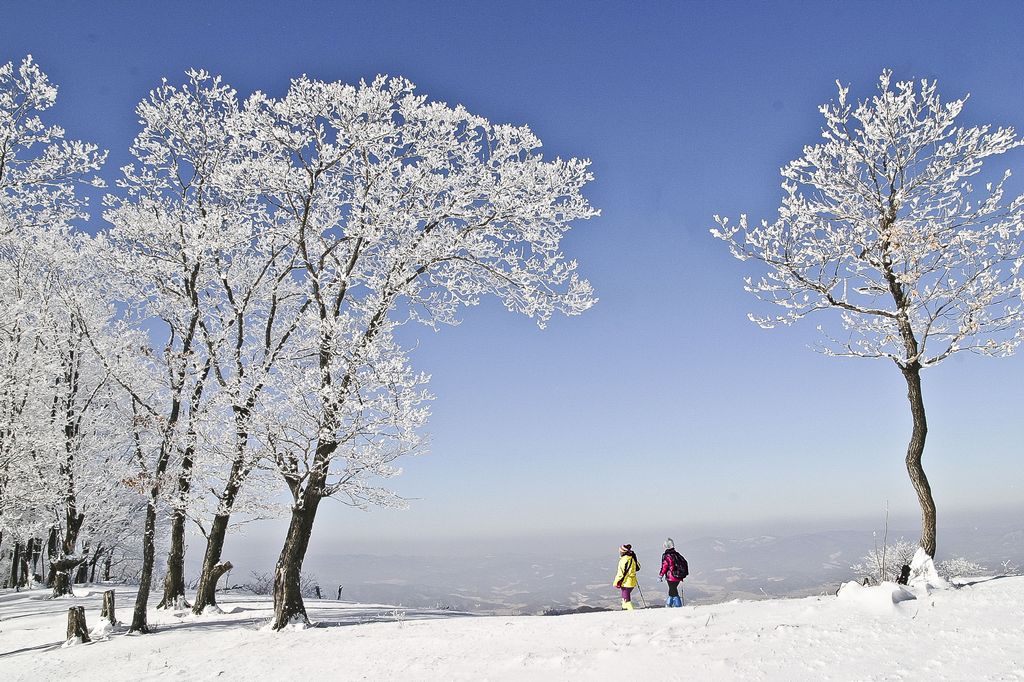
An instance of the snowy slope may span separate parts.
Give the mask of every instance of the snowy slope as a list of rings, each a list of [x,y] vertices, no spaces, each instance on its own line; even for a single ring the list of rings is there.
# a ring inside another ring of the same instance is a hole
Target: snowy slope
[[[249,680],[271,679],[424,680],[1024,680],[1024,576],[979,581],[955,590],[941,590],[900,601],[895,586],[844,589],[840,596],[724,603],[712,605],[547,617],[460,617],[450,612],[400,609],[323,600],[310,602],[310,614],[322,627],[276,633],[260,629],[270,614],[266,600],[227,595],[223,600],[225,615],[195,617],[152,612],[151,623],[161,624],[155,634],[140,637],[116,635],[105,641],[60,648],[69,604],[84,604],[91,626],[98,620],[98,596],[49,602],[42,591],[0,594],[0,680],[112,679]],[[128,619],[131,593],[118,593],[120,618]]]

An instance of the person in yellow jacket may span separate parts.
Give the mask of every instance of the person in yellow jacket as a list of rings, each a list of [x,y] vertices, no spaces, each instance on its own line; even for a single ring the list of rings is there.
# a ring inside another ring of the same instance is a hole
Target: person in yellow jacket
[[[622,609],[630,610],[634,609],[631,599],[631,591],[638,585],[636,575],[641,566],[629,543],[619,547],[620,558],[614,584],[621,591]]]

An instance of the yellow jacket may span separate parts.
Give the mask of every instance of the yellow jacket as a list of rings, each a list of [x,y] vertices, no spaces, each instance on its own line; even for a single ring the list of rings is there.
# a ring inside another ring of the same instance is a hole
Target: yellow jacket
[[[636,574],[639,567],[635,557],[628,555],[623,555],[620,559],[615,579],[613,584],[617,587],[621,587],[632,588],[637,586]]]

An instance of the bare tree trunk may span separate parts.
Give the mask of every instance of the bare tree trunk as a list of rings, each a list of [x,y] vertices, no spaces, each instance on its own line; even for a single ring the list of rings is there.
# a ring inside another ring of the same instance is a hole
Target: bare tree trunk
[[[67,570],[56,570],[56,565],[60,562],[51,562],[51,565],[55,567],[53,587],[51,598],[63,596],[73,596],[73,590],[69,575]]]
[[[16,589],[20,586],[20,580],[19,578],[22,548],[20,541],[16,540],[12,551],[12,559],[10,579],[10,585]]]
[[[307,550],[318,505],[320,501],[320,491],[323,481],[319,480],[308,484],[299,501],[293,505],[290,524],[284,545],[276,567],[274,589],[274,616],[273,629],[279,630],[296,620],[306,623],[308,622],[301,594],[300,579],[302,564]]]
[[[54,583],[51,598],[56,598],[64,596],[74,596],[72,586],[71,573],[83,560],[75,556],[65,557],[51,561],[51,566],[54,571]]]
[[[41,538],[36,538],[33,543],[33,547],[30,556],[31,567],[30,571],[33,581],[36,581],[36,576],[39,572],[39,564],[42,556],[43,546],[43,542]],[[39,581],[41,583],[41,577]]]
[[[188,421],[188,443],[184,452],[177,483],[177,504],[172,511],[171,522],[171,542],[167,562],[167,572],[165,577],[163,595],[157,608],[188,608],[189,604],[185,600],[185,591],[184,570],[186,509],[190,492],[195,450],[195,439],[194,422],[198,407],[212,363],[207,362],[192,391]]]
[[[207,540],[207,545],[197,591],[193,612],[198,615],[209,605],[216,605],[216,584],[221,574],[214,575],[215,568],[221,564],[222,553],[233,505],[239,492],[244,475],[243,471],[245,464],[244,453],[245,443],[248,437],[247,432],[243,432],[243,425],[248,417],[248,410],[236,415],[236,431],[244,436],[237,445],[237,450],[227,482],[219,503],[218,513],[214,518]]]
[[[79,532],[84,521],[84,514],[77,513],[73,506],[69,506],[66,516],[65,536],[59,550],[58,555],[50,560],[51,569],[54,573],[52,597],[73,596],[72,587],[73,583],[71,571],[77,567],[81,561],[74,553]]]
[[[929,483],[922,466],[922,459],[927,433],[927,423],[921,387],[920,364],[914,362],[901,370],[907,382],[909,399],[913,421],[913,432],[907,449],[906,464],[910,478],[918,497],[922,513],[922,533],[920,541],[921,546],[930,557],[934,558],[936,549],[936,509]]]
[[[105,550],[101,543],[89,562],[90,563],[89,574],[89,583],[95,583],[96,579],[96,567]]]
[[[87,582],[88,576],[88,559],[90,552],[90,546],[88,540],[85,544],[83,551],[83,555],[81,563],[78,565],[76,574],[74,580],[75,583],[83,584]]]
[[[169,609],[185,607],[189,606],[185,600],[184,565],[185,543],[184,536],[186,519],[184,509],[179,508],[174,511],[171,518],[171,543],[167,563],[167,572],[165,577],[163,595],[157,607]],[[179,491],[181,485],[179,478]]]
[[[30,587],[32,578],[30,567],[31,558],[35,549],[35,538],[29,538],[21,555],[21,574],[19,587]]]
[[[69,507],[66,516],[66,523],[65,536],[59,550],[58,555],[50,560],[51,569],[54,573],[53,590],[52,597],[73,595],[72,588],[73,581],[70,571],[79,566],[80,560],[74,553],[79,532],[84,521],[84,514],[77,513],[73,507]]]
[[[229,520],[229,514],[218,514],[213,520],[208,538],[202,571],[198,584],[193,610],[196,615],[201,614],[207,606],[216,606],[216,586],[217,582],[225,570],[230,570],[231,563],[222,564],[220,561]],[[217,570],[226,565],[227,569]]]
[[[228,561],[214,565],[208,575],[204,573],[205,582],[200,583],[197,593],[196,604],[193,608],[193,613],[201,613],[208,607],[216,607],[216,587],[219,580],[224,574],[230,571],[233,567],[232,562]],[[201,602],[205,605],[202,608],[197,610]]]
[[[104,563],[103,580],[108,583],[111,579],[112,550],[108,550]]]
[[[129,632],[150,633],[147,617],[148,602],[151,586],[153,569],[155,558],[155,543],[156,509],[158,491],[154,486],[146,510],[145,527],[143,539],[143,561],[139,589],[133,613],[133,617]]]
[[[55,571],[53,566],[53,562],[57,557],[58,553],[57,544],[57,529],[55,526],[50,528],[47,543],[47,560],[49,565],[46,582],[46,587],[54,587]]]

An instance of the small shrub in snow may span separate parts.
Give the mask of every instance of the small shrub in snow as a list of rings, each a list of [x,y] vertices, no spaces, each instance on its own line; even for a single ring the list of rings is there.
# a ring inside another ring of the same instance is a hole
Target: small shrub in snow
[[[1022,574],[1021,567],[1011,560],[1006,560],[1001,563],[1000,575],[1007,576],[1016,576]]]
[[[869,584],[878,584],[884,581],[896,581],[902,566],[911,564],[919,545],[901,538],[893,543],[874,548],[865,555],[860,563],[852,565],[851,569],[861,582],[867,577]]]
[[[271,573],[251,571],[249,580],[242,584],[241,588],[246,590],[255,595],[272,595],[274,586],[274,575]],[[316,591],[319,582],[316,576],[305,573],[300,574],[300,590],[303,598],[313,598],[317,596]]]
[[[273,594],[273,573],[267,573],[254,570],[249,572],[249,580],[244,583],[240,586],[243,590],[247,590],[253,594]],[[304,598],[311,599],[316,596],[316,587],[320,584],[316,577],[308,573],[302,573],[299,577],[299,588]]]
[[[273,575],[268,573],[263,572],[251,571],[249,579],[241,585],[241,588],[255,595],[269,595],[273,593]]]
[[[954,578],[986,575],[990,572],[985,566],[969,560],[963,557],[948,559],[936,563],[936,569],[939,575],[945,579],[950,580]]]

